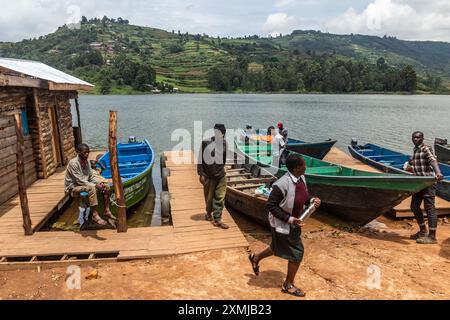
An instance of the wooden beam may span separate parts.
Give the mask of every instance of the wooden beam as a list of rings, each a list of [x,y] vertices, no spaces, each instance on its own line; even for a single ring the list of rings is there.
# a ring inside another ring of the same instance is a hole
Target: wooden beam
[[[46,179],[48,178],[47,166],[47,162],[45,156],[44,149],[42,141],[42,131],[43,133],[42,126],[40,120],[39,99],[38,95],[38,91],[35,87],[33,90],[33,94],[34,108],[36,114],[36,118],[38,129],[38,141],[40,154],[41,158],[41,163],[43,172],[43,178]]]
[[[127,232],[127,220],[125,203],[123,187],[119,170],[118,160],[117,143],[117,111],[110,111],[109,130],[109,142],[110,162],[115,193],[117,205],[118,205],[118,221],[117,225],[119,233],[123,233]]]
[[[25,171],[24,160],[23,156],[25,148],[22,130],[22,120],[20,114],[15,114],[15,124],[17,139],[17,151],[16,155],[17,159],[17,175],[19,190],[19,194],[22,212],[24,232],[26,236],[32,235],[33,233],[28,203],[28,199],[26,190]]]
[[[50,91],[76,91],[80,90],[87,91],[91,91],[93,90],[93,86],[84,85],[76,84],[59,84],[51,82],[50,81],[48,87]]]
[[[0,74],[0,86],[5,86],[26,87],[35,88],[48,89],[49,87],[48,82],[43,80],[27,77],[14,76],[10,75]]]
[[[80,134],[79,132],[80,138],[80,142],[81,144],[83,140],[82,136],[81,119],[79,107],[79,101],[77,97],[75,100],[76,111],[77,115],[77,124],[79,128]]]

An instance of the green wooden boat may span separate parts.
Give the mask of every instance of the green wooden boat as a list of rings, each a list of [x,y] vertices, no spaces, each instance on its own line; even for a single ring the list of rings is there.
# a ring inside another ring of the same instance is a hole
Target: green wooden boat
[[[149,193],[152,181],[152,171],[154,163],[154,150],[149,142],[146,140],[141,143],[118,144],[117,148],[118,152],[118,159],[120,175],[122,179],[126,208],[128,209],[134,206],[143,200]],[[98,167],[104,167],[101,176],[107,179],[112,179],[110,160],[108,151],[99,161]],[[113,214],[117,214],[118,208],[116,202],[113,185],[111,185],[111,195],[110,208]],[[99,193],[99,212],[104,212],[103,202]]]
[[[389,211],[413,194],[418,192],[435,183],[435,179],[431,177],[420,177],[368,172],[349,168],[303,155],[307,165],[306,178],[311,195],[320,197],[325,210],[338,216],[342,219],[356,225],[362,226]],[[253,166],[252,172],[253,176],[268,176],[273,175],[279,178],[287,172],[287,167],[276,168],[271,165],[272,157],[265,155],[265,151],[260,149],[256,146],[249,146],[237,140],[235,141],[237,156],[245,158],[246,166]]]

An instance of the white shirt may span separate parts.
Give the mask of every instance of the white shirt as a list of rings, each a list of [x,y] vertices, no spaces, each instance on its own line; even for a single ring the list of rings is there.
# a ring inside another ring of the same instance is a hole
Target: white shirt
[[[283,136],[279,133],[275,136],[275,137],[272,142],[272,155],[275,156],[281,156],[282,153],[286,146],[286,142]]]

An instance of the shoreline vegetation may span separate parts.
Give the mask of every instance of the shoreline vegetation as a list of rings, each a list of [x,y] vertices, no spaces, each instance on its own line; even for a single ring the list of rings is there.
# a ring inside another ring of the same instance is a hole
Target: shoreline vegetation
[[[251,94],[255,93],[298,94],[450,94],[450,43],[436,42],[405,41],[389,36],[381,37],[358,35],[338,35],[309,30],[297,30],[288,35],[270,36],[266,38],[255,35],[233,38],[212,37],[205,34],[192,34],[131,25],[128,20],[122,18],[112,19],[105,16],[103,19],[82,17],[79,25],[65,25],[48,35],[13,43],[0,42],[0,56],[21,59],[37,60],[87,81],[95,85],[93,95],[135,95],[157,93],[220,93]]]
[[[95,91],[91,92],[80,92],[80,95],[91,96],[134,96],[139,95],[143,96],[164,95],[170,95],[174,94],[181,95],[217,95],[222,94],[237,95],[235,94],[242,95],[393,95],[411,96],[418,95],[423,96],[427,95],[432,96],[436,96],[440,95],[445,96],[450,95],[450,91],[436,92],[426,92],[424,91],[408,92],[401,91],[397,92],[369,91],[357,92],[337,92],[333,93],[317,92],[294,92],[290,91],[266,92],[236,91],[232,92],[228,91],[216,91],[194,92],[182,92],[182,91],[175,93],[157,93],[137,91],[130,89],[121,89],[119,90],[115,90],[107,94],[96,93]]]

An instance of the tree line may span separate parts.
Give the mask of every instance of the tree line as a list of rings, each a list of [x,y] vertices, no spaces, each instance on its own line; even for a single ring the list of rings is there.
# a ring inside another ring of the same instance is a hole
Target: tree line
[[[241,56],[231,63],[213,66],[208,73],[208,82],[210,90],[227,92],[239,90],[251,92],[276,92],[280,91],[299,92],[347,93],[364,91],[391,92],[399,91],[412,92],[416,90],[418,81],[416,71],[410,65],[400,68],[395,68],[387,64],[384,58],[379,58],[376,64],[351,60],[345,60],[331,56],[325,56],[308,59],[297,58],[293,61],[280,61],[276,59],[272,59],[262,64],[262,67],[256,70],[249,68],[249,62],[246,57]]]

